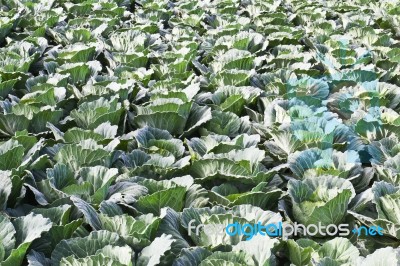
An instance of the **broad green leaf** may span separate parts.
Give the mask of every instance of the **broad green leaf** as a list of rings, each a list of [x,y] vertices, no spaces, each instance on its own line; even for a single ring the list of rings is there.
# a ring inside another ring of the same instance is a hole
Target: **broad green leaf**
[[[144,213],[152,213],[158,215],[160,212],[161,208],[166,207],[170,207],[177,211],[181,211],[184,205],[184,200],[186,192],[186,189],[182,187],[175,187],[177,188],[172,188],[155,192],[155,193],[141,197],[135,204],[136,208],[140,211]]]
[[[312,247],[303,247],[296,243],[294,240],[291,239],[287,241],[288,247],[290,261],[295,265],[298,266],[304,266],[309,264],[311,259],[311,253],[314,251]]]
[[[60,242],[55,248],[51,256],[51,260],[53,265],[59,265],[63,258],[66,258],[73,255],[76,259],[88,257],[92,255],[96,255],[96,252],[109,245],[120,246],[119,241],[119,236],[115,233],[110,232],[106,231],[93,231],[89,236],[81,238],[77,238],[65,239]]]
[[[161,261],[163,256],[171,247],[171,245],[174,241],[170,235],[166,235],[164,233],[162,236],[155,238],[153,242],[148,246],[143,249],[139,255],[138,259],[136,263],[137,266],[153,266],[158,265]]]

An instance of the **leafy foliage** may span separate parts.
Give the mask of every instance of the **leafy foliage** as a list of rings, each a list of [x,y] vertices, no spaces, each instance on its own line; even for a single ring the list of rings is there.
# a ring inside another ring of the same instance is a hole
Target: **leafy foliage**
[[[400,265],[400,47],[399,1],[232,0],[210,1],[141,0],[33,1],[6,0],[0,3],[0,265],[175,265]],[[353,235],[346,236],[299,235],[288,239],[257,235],[247,241],[243,235],[214,234],[203,230],[198,234],[189,227],[190,220],[213,227],[235,223],[335,224],[347,223],[353,226],[382,226],[384,235],[375,238]]]

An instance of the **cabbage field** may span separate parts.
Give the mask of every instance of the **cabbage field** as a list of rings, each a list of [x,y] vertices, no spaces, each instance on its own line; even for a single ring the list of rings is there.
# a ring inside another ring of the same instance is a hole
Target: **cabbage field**
[[[0,0],[0,266],[65,266],[137,266],[156,265],[195,266],[344,265],[391,266],[400,265],[400,77],[400,0],[325,0],[181,0]],[[285,227],[303,225],[295,234],[279,234],[276,226],[264,231],[252,226],[268,224]],[[328,228],[311,234],[308,229],[316,226]],[[228,226],[236,226],[237,232],[227,230]],[[335,230],[341,226],[347,227],[347,232]]]

